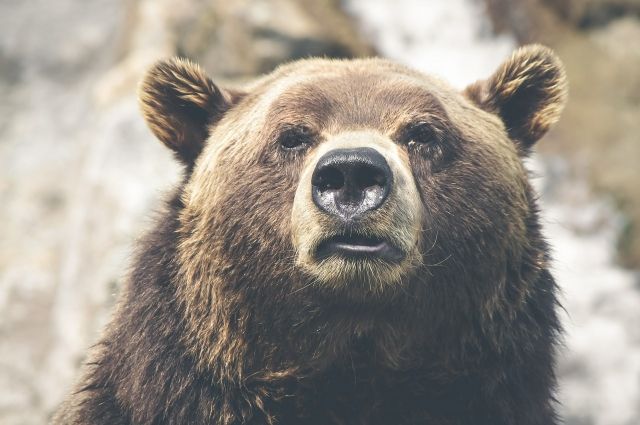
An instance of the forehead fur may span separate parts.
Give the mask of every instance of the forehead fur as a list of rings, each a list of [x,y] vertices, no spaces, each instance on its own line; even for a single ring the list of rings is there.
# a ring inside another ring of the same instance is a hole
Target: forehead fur
[[[264,119],[269,122],[276,120],[313,123],[326,126],[349,127],[376,127],[403,115],[409,115],[419,112],[444,112],[440,101],[446,101],[448,96],[455,91],[444,82],[390,61],[377,59],[337,60],[316,59],[297,62],[281,67],[271,75],[255,83],[250,90],[258,95],[257,106],[265,112]]]

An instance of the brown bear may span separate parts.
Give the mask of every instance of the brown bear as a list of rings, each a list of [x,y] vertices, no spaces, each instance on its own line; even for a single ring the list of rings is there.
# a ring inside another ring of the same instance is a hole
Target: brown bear
[[[566,100],[566,82],[562,64],[549,49],[536,45],[518,49],[491,77],[460,92],[438,79],[383,59],[338,60],[312,59],[287,64],[243,89],[218,88],[197,65],[179,58],[161,62],[149,71],[140,88],[141,109],[152,131],[184,164],[185,176],[154,228],[143,241],[111,322],[90,356],[78,386],[56,414],[54,424],[234,424],[500,425],[557,424],[554,402],[554,352],[559,332],[555,283],[549,271],[549,249],[541,233],[537,203],[523,161],[535,143],[558,118]]]

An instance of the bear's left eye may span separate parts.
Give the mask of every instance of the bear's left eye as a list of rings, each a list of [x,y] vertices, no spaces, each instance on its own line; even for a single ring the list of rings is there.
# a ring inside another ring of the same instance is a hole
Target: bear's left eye
[[[432,144],[440,142],[440,135],[430,124],[423,122],[419,122],[408,125],[401,136],[401,142],[409,146],[416,145],[423,145]]]
[[[286,150],[297,150],[305,148],[313,142],[313,133],[310,128],[303,126],[296,126],[294,127],[289,127],[282,132],[279,137],[279,143],[282,148]]]

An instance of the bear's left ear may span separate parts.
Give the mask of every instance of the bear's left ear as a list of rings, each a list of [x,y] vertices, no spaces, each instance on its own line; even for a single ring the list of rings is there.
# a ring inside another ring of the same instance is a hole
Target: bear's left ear
[[[549,48],[539,45],[529,45],[516,50],[510,58],[504,62],[490,78],[475,83],[464,89],[464,94],[479,107],[486,111],[497,114],[503,121],[510,137],[526,153],[558,120],[567,100],[567,83],[564,68],[557,56]]]
[[[156,137],[172,150],[185,165],[191,167],[202,149],[209,135],[209,128],[219,120],[229,108],[240,99],[241,94],[218,88],[197,64],[185,59],[173,58],[168,60],[159,62],[148,71],[139,87],[138,98],[143,115],[149,127]]]

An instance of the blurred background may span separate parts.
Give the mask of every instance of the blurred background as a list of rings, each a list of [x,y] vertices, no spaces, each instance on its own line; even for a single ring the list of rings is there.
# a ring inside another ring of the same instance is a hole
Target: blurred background
[[[539,41],[554,48],[566,65],[571,86],[569,104],[559,125],[538,146],[538,153],[528,164],[542,199],[546,232],[555,252],[554,272],[563,292],[566,335],[559,362],[561,412],[568,425],[640,425],[640,149],[640,0],[209,0],[139,0],[0,0],[0,424],[43,424],[70,387],[88,346],[95,342],[110,313],[119,284],[126,273],[131,246],[149,225],[151,213],[180,174],[168,152],[149,134],[136,107],[135,90],[143,71],[157,59],[178,54],[199,62],[219,83],[245,81],[286,61],[312,55],[343,57],[383,55],[443,77],[459,87],[488,75],[519,44]]]

